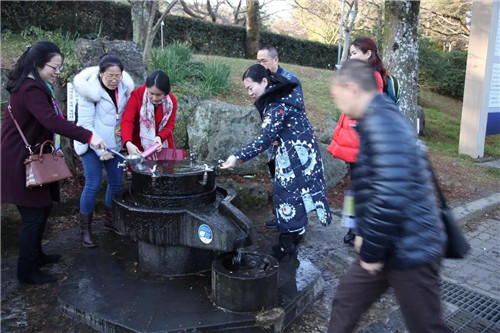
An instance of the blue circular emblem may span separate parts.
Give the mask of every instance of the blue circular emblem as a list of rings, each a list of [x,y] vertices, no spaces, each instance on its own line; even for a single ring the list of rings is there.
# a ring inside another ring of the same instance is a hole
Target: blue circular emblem
[[[200,240],[205,244],[210,244],[213,239],[213,234],[211,228],[207,225],[205,224],[203,224],[199,226],[198,231],[198,235]]]

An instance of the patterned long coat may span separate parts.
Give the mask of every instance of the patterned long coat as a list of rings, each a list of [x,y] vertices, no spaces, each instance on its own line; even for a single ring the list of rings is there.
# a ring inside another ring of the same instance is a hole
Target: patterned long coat
[[[271,84],[255,104],[263,119],[261,134],[235,154],[241,163],[251,159],[268,149],[275,141],[279,142],[275,154],[276,171],[273,182],[274,186],[273,202],[278,222],[278,228],[281,233],[294,232],[303,233],[307,224],[309,212],[315,211],[322,224],[328,225],[332,219],[327,196],[326,182],[324,177],[322,160],[317,142],[310,122],[307,117],[302,98],[295,88],[297,84],[275,73],[271,79]]]

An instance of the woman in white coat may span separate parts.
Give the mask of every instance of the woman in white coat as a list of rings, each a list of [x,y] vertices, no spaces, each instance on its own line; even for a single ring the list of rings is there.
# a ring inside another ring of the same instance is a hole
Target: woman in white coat
[[[133,80],[123,69],[123,64],[118,57],[111,55],[103,55],[98,66],[90,67],[85,69],[75,76],[73,83],[78,95],[78,125],[96,133],[103,138],[108,148],[119,150],[121,146],[120,122],[126,105],[134,86]],[[91,228],[94,208],[98,191],[102,181],[102,168],[105,167],[108,184],[105,197],[106,218],[104,224],[105,229],[121,234],[113,225],[110,209],[113,195],[121,190],[122,176],[122,169],[118,167],[118,163],[122,162],[121,158],[101,149],[95,149],[87,144],[76,142],[74,146],[77,154],[81,156],[85,175],[85,185],[80,200],[80,221],[82,245],[87,248],[96,247],[92,237]]]

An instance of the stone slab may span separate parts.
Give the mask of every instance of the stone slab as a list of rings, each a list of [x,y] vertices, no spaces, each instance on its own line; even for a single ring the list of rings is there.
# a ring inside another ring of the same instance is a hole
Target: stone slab
[[[210,298],[211,292],[210,270],[182,277],[168,277],[146,273],[137,265],[137,244],[125,237],[109,237],[109,241],[101,242],[102,246],[86,251],[77,257],[67,279],[61,288],[58,298],[61,312],[101,332],[194,332],[201,330],[208,332],[273,332],[287,326],[304,311],[323,293],[324,281],[319,270],[307,259],[299,257],[287,263],[280,264],[278,300],[273,308],[254,313],[233,313],[215,306]]]

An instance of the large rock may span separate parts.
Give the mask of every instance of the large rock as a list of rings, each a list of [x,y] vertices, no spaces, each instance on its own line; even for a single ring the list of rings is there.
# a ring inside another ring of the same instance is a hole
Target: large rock
[[[257,111],[252,107],[235,106],[224,102],[202,101],[198,106],[192,116],[192,120],[187,127],[190,151],[196,153],[197,160],[203,160],[214,164],[218,159],[226,160],[228,156],[234,153],[255,138],[260,132],[260,128],[261,120]],[[239,165],[233,170],[228,172],[235,174],[252,174],[268,172],[266,164],[267,158],[267,153],[264,153],[259,156],[249,161]]]
[[[333,188],[347,173],[347,164],[343,161],[336,158],[333,158],[331,154],[327,152],[328,144],[319,143],[320,151],[323,163],[324,170],[324,174],[326,181],[328,189]]]
[[[193,124],[193,118],[196,110],[201,101],[199,98],[187,95],[179,96],[176,95],[178,104],[176,116],[174,133],[175,143],[176,147],[181,149],[190,150],[189,144],[189,140],[187,131],[188,125]]]
[[[316,131],[316,135],[319,142],[327,144],[331,144],[330,143],[332,139],[333,132],[337,124],[332,118],[328,117],[323,121],[323,122],[319,131]]]
[[[248,183],[238,183],[232,180],[219,177],[217,180],[218,184],[222,185],[223,187],[230,188],[236,190],[237,194],[235,198],[232,202],[234,205],[245,213],[248,213],[257,209],[262,209],[267,206],[272,193],[269,193],[264,185],[256,182]]]
[[[98,65],[101,56],[105,53],[118,56],[121,60],[124,66],[124,70],[131,75],[136,87],[144,84],[146,77],[146,70],[142,60],[142,55],[137,44],[131,41],[117,40],[110,41],[102,39],[89,40],[87,39],[80,39],[77,46],[77,58],[82,64],[84,68]]]

